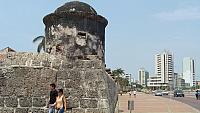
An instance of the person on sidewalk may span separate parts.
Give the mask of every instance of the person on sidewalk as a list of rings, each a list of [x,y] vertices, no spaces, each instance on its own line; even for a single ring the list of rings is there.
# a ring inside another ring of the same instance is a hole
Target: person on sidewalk
[[[131,98],[131,92],[130,90],[129,95]]]
[[[134,97],[135,99],[136,97],[136,90],[133,91]]]
[[[65,112],[67,107],[66,104],[66,99],[63,93],[63,89],[59,89],[58,92],[58,97],[56,99],[56,108],[57,112],[55,113],[64,113]]]
[[[56,98],[58,95],[58,93],[56,89],[55,90],[56,86],[53,82],[51,85],[50,83],[50,88],[51,92],[50,90],[50,96],[48,104],[49,112],[50,113],[55,113],[55,110]]]

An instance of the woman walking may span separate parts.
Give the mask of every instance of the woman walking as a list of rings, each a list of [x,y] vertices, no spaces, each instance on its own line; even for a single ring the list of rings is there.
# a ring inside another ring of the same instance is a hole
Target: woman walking
[[[63,89],[59,89],[58,92],[58,97],[56,99],[56,108],[57,112],[55,113],[64,113],[65,112],[67,107],[66,106],[66,99],[63,93]]]

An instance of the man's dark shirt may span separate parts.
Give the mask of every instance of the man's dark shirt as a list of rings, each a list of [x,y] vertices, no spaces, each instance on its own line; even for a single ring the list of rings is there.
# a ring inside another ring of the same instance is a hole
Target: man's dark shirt
[[[58,95],[58,94],[57,90],[54,90],[50,91],[50,99],[49,104],[54,104],[56,102],[56,98]]]

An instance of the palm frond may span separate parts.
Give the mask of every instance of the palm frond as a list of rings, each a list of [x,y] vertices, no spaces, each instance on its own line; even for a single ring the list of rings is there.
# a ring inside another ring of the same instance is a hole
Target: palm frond
[[[45,36],[39,36],[33,39],[33,43],[34,43],[45,38]]]
[[[44,46],[46,45],[45,42],[45,38],[43,38],[41,43],[42,45],[43,50],[44,52],[46,47]]]
[[[38,53],[40,53],[43,47],[43,44],[41,43],[39,43],[37,50]]]

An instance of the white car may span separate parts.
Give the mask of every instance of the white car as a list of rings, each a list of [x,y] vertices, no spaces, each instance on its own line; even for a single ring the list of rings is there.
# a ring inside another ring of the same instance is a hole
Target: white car
[[[162,91],[158,91],[160,90],[156,91],[155,92],[155,96],[162,96],[162,94],[163,96]]]
[[[164,95],[168,95],[170,93],[167,91],[162,91],[163,96]]]

